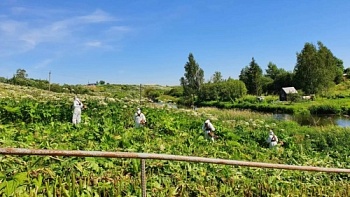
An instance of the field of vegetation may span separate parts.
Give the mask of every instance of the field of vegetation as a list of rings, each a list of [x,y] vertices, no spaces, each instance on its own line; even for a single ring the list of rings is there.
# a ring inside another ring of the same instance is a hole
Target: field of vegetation
[[[350,162],[348,137],[350,133],[350,129],[337,127],[303,127],[294,122],[276,121],[269,116],[247,111],[227,110],[220,110],[212,108],[200,108],[196,111],[157,107],[143,103],[142,108],[148,119],[147,127],[139,129],[134,128],[132,116],[139,105],[138,100],[113,98],[105,96],[78,95],[88,108],[83,111],[82,123],[76,127],[71,124],[73,93],[54,93],[42,90],[5,84],[0,83],[0,143],[3,148],[8,147],[42,149],[143,152],[194,156],[296,165],[306,165],[322,167],[350,168]],[[350,196],[350,178],[348,174],[337,174],[266,169],[196,163],[150,160],[146,160],[147,196]],[[1,155],[0,160],[0,196],[141,196],[140,160],[135,159],[122,159],[37,156],[15,156]],[[220,137],[214,144],[204,139],[201,129],[202,123],[207,118],[211,119]],[[268,131],[272,128],[285,145],[270,150],[265,142]]]

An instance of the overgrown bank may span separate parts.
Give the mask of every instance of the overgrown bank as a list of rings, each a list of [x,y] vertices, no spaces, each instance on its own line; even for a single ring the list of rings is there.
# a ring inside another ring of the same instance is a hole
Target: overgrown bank
[[[350,99],[326,100],[316,101],[318,102],[311,101],[298,103],[282,102],[274,102],[276,103],[268,102],[256,102],[252,103],[246,102],[219,102],[215,101],[207,102],[203,102],[197,103],[198,106],[203,107],[216,107],[220,109],[247,109],[260,112],[277,113],[298,114],[302,114],[306,115],[311,114],[329,114],[346,115],[350,115]]]

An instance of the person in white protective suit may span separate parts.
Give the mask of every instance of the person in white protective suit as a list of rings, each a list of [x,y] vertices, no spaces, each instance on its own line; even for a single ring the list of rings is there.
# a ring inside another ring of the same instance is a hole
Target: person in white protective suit
[[[212,123],[211,123],[209,119],[207,119],[204,123],[202,128],[206,139],[209,139],[214,142],[214,139],[217,138],[214,133],[215,129],[215,128]]]
[[[144,114],[142,113],[140,108],[138,108],[136,113],[134,115],[135,126],[136,128],[143,127],[146,123],[146,118]]]
[[[268,144],[269,142],[269,147],[272,148],[270,147],[275,147],[278,143],[278,137],[274,134],[273,130],[270,130],[269,133],[269,135],[266,141]]]
[[[84,106],[82,102],[81,102],[77,96],[74,97],[73,106],[73,112],[72,123],[75,125],[80,123],[81,121],[81,113]]]

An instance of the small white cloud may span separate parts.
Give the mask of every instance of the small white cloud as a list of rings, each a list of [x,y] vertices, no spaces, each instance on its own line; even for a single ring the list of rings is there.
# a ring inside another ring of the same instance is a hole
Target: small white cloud
[[[112,40],[117,41],[123,39],[126,35],[132,31],[132,29],[126,26],[113,26],[111,27],[106,31],[104,35],[108,38],[110,38],[109,40],[114,39]]]
[[[101,47],[102,45],[103,44],[99,41],[93,41],[85,43],[85,46],[92,47]]]
[[[111,32],[129,32],[131,29],[129,27],[123,26],[114,26],[110,28],[109,31],[109,32],[113,33]]]
[[[97,10],[93,13],[88,15],[77,17],[74,19],[72,19],[80,22],[89,23],[97,23],[113,21],[117,20],[115,18],[111,16],[107,13],[101,10]]]
[[[100,49],[109,51],[112,50],[117,50],[115,45],[104,44],[106,43],[99,41],[88,41],[90,42],[86,42],[82,45],[84,46],[86,50],[95,49]]]

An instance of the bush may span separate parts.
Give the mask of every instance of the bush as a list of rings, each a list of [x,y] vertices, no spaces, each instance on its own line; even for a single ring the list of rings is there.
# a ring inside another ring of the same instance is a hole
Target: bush
[[[309,110],[311,114],[341,114],[342,110],[341,106],[326,104],[324,105],[313,105],[309,107]]]

